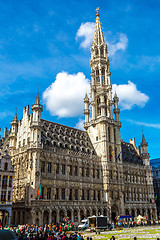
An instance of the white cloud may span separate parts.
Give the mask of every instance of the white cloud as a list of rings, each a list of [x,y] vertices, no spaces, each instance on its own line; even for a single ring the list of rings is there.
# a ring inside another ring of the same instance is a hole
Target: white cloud
[[[82,23],[80,27],[77,32],[76,37],[76,41],[79,37],[83,37],[85,39],[81,42],[80,46],[83,48],[87,48],[90,47],[92,42],[94,33],[94,29],[95,23],[93,22],[85,22],[87,23]]]
[[[126,35],[127,34],[121,33],[120,33],[118,42],[114,44],[108,43],[109,49],[109,55],[112,56],[117,52],[115,51],[121,50],[125,50],[127,47],[128,43],[128,39]]]
[[[85,39],[81,42],[80,47],[85,48],[86,48],[90,47],[93,40],[95,24],[94,22],[85,22],[87,23],[82,23],[77,32],[76,36],[76,40],[78,40],[79,38],[83,38]],[[109,55],[112,56],[119,50],[123,50],[124,51],[127,47],[128,43],[128,39],[126,35],[127,34],[121,33],[117,33],[116,36],[117,36],[116,41],[112,39],[111,41],[107,42],[109,50]],[[107,35],[107,34],[112,36],[111,31],[107,31],[109,32],[104,32],[104,38],[108,40]]]
[[[158,129],[160,129],[160,124],[149,123],[141,122],[136,121],[127,119],[126,121],[130,122],[137,125],[143,126],[150,127]]]
[[[84,105],[83,101],[85,94],[86,91],[89,92],[89,81],[82,72],[78,72],[77,74],[69,74],[66,72],[61,72],[57,74],[56,79],[44,92],[43,94],[43,98],[45,102],[47,108],[52,116],[65,117],[73,117],[78,116],[82,114],[84,109]]]
[[[140,107],[144,107],[144,106],[149,99],[149,97],[145,94],[138,91],[136,85],[130,81],[128,81],[128,84],[117,85],[115,84],[112,85],[113,91],[113,95],[116,90],[118,96],[120,100],[120,102],[119,103],[122,108],[122,110],[126,109],[130,110],[134,105],[136,105]]]
[[[86,130],[84,128],[84,121],[85,123],[84,119],[79,119],[79,121],[76,125],[75,128],[82,130]]]

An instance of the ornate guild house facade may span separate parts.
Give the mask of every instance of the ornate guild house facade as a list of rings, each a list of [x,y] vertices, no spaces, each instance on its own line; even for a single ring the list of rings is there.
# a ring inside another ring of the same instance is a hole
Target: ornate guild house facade
[[[34,223],[41,224],[49,222],[60,222],[65,215],[73,221],[78,222],[85,217],[92,215],[106,215],[113,221],[117,215],[129,215],[136,216],[140,214],[149,218],[149,219],[156,218],[156,206],[154,202],[154,194],[152,178],[152,169],[149,163],[149,155],[147,149],[148,145],[143,134],[141,146],[136,148],[134,139],[127,143],[122,141],[120,133],[121,125],[119,119],[118,96],[115,94],[112,100],[112,87],[110,79],[109,60],[107,54],[107,46],[104,39],[100,22],[98,9],[97,11],[94,37],[91,49],[91,78],[90,87],[91,101],[86,94],[84,99],[85,107],[85,121],[84,126],[86,131],[81,130],[62,125],[42,119],[41,114],[43,107],[40,102],[38,93],[32,109],[32,113],[29,115],[29,106],[25,107],[23,111],[23,119],[18,121],[16,117],[11,123],[12,128],[10,135],[10,150],[15,172],[15,176],[13,190],[13,205],[12,224]],[[41,199],[38,199],[38,189],[41,184]]]

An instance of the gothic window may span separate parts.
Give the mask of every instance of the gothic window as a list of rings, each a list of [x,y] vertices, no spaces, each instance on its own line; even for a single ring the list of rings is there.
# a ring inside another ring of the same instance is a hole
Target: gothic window
[[[89,167],[87,167],[86,170],[86,177],[89,177]]]
[[[1,191],[1,201],[6,201],[6,191]]]
[[[8,191],[8,201],[12,200],[11,199],[11,191]]]
[[[95,55],[98,55],[98,50],[99,49],[95,48]]]
[[[44,199],[44,187],[42,187],[41,190],[41,198]]]
[[[100,178],[99,169],[97,169],[97,179],[99,179]]]
[[[100,116],[101,115],[100,102],[100,98],[98,96],[97,101],[97,116]]]
[[[59,174],[59,163],[57,163],[56,166],[56,174]]]
[[[90,193],[88,189],[87,192],[87,200],[90,200]]]
[[[75,189],[75,200],[78,200],[78,189]]]
[[[78,168],[79,167],[75,166],[75,176],[78,176]]]
[[[105,82],[105,68],[102,68],[102,84],[106,83]]]
[[[47,199],[51,199],[51,188],[47,188]]]
[[[100,201],[100,191],[98,191],[98,201]]]
[[[111,140],[110,131],[110,127],[108,127],[108,139],[109,143]]]
[[[41,172],[45,172],[45,162],[43,160],[41,163]]]
[[[70,168],[69,175],[72,175],[72,165],[70,165]]]
[[[65,175],[65,172],[66,168],[65,164],[62,164],[62,174]]]
[[[57,187],[56,190],[55,200],[58,200],[59,198],[59,189]]]
[[[93,167],[93,178],[95,178],[95,169]]]
[[[48,173],[52,173],[51,172],[52,163],[50,162],[48,162]]]
[[[84,177],[84,167],[82,167],[82,177]]]
[[[62,200],[65,200],[65,189],[63,187],[62,192]]]
[[[84,188],[83,190],[82,188],[82,200],[85,200]]]
[[[2,188],[6,188],[7,186],[7,176],[3,176],[2,183]]]
[[[93,196],[93,200],[96,200],[96,191],[94,190]]]
[[[72,200],[72,189],[70,189],[69,198],[69,200]]]
[[[103,57],[104,55],[104,50],[103,45],[100,50],[100,53]]]
[[[114,127],[114,141],[116,144],[116,129]]]
[[[113,147],[109,146],[109,156],[110,162],[112,159],[112,148]]]
[[[12,176],[10,176],[9,181],[9,187],[12,187]]]
[[[8,170],[8,163],[5,163],[4,165],[4,169],[5,171]]]
[[[99,75],[99,70],[97,68],[96,73],[96,82],[99,83],[100,82]]]

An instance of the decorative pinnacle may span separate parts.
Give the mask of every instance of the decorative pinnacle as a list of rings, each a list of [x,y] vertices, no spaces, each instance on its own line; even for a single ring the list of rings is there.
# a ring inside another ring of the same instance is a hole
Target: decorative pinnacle
[[[96,8],[96,16],[99,17],[99,8],[100,7]]]

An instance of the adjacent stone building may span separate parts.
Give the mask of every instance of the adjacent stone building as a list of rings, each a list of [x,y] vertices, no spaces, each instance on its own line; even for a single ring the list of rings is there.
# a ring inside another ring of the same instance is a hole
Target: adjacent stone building
[[[12,206],[12,199],[13,183],[14,173],[14,169],[12,165],[11,158],[9,155],[9,132],[5,127],[5,131],[4,138],[0,139],[0,224],[4,226],[7,224],[10,225],[11,220]]]
[[[16,116],[11,123],[12,127],[10,135],[10,150],[13,164],[15,167],[15,178],[13,192],[13,202],[14,200],[12,219],[12,224],[25,223],[32,223],[41,224],[49,222],[61,222],[64,216],[69,217],[72,221],[77,222],[90,215],[107,215],[110,219],[114,220],[117,215],[124,214],[136,216],[140,214],[148,216],[149,219],[156,218],[156,206],[154,202],[154,194],[152,178],[152,169],[149,162],[149,155],[147,149],[148,145],[143,134],[141,146],[137,149],[135,145],[135,139],[129,141],[130,143],[123,142],[120,135],[121,123],[119,119],[118,97],[115,93],[112,99],[112,87],[110,79],[109,61],[107,47],[103,35],[99,17],[99,13],[97,9],[94,38],[91,48],[91,78],[90,87],[91,99],[86,95],[84,99],[85,107],[85,131],[80,130],[42,119],[41,114],[43,107],[40,102],[38,93],[32,109],[32,113],[29,113],[29,105],[23,109],[23,119],[18,121]],[[38,199],[38,189],[41,183],[41,200]]]
[[[156,158],[158,159],[152,159],[151,158],[150,163],[152,167],[153,180],[154,192],[155,200],[157,208],[157,214],[160,219],[160,158]]]

